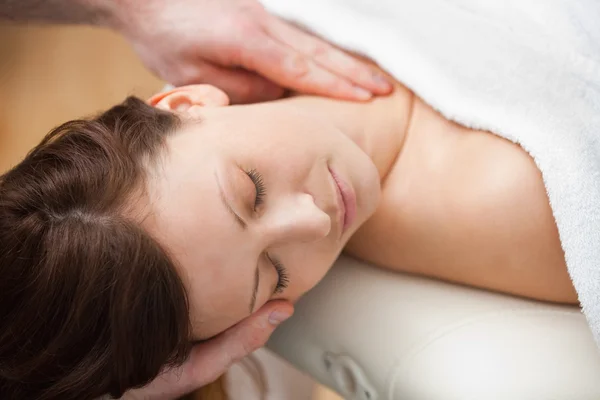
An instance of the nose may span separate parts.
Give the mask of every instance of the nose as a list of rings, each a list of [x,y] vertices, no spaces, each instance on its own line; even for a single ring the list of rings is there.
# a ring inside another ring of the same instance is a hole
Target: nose
[[[281,198],[266,217],[264,223],[265,237],[269,245],[274,246],[283,245],[298,242],[311,242],[319,240],[325,237],[330,233],[332,225],[330,216],[316,205],[312,195],[305,193],[301,193]]]

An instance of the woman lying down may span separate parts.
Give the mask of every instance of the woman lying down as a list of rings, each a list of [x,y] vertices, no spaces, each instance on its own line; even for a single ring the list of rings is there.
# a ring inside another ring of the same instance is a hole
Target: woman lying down
[[[155,96],[147,103],[132,97],[94,119],[67,122],[50,133],[21,163],[2,177],[0,183],[0,303],[12,305],[1,316],[0,338],[3,384],[10,398],[63,399],[94,398],[110,392],[114,396],[153,379],[164,364],[184,361],[190,343],[210,338],[239,322],[271,299],[297,300],[322,279],[341,251],[382,267],[552,302],[577,303],[577,298],[567,272],[559,238],[540,173],[527,153],[516,145],[487,132],[471,130],[447,120],[398,82],[393,94],[360,104],[305,95],[256,105],[228,106],[228,97],[217,88],[203,85],[182,87]],[[86,380],[74,381],[74,371],[86,370]]]

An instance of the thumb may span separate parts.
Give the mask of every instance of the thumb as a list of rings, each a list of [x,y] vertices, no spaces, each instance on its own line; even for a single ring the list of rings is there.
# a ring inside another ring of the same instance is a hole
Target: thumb
[[[258,311],[214,338],[195,346],[188,362],[193,369],[191,372],[194,382],[200,387],[213,381],[226,372],[231,365],[265,345],[270,336],[278,325],[293,314],[293,306],[285,301],[278,300],[267,303]]]

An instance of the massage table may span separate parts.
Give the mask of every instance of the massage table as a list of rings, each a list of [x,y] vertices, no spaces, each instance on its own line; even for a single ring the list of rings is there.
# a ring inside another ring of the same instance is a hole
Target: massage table
[[[380,269],[348,257],[342,256],[324,280],[298,302],[294,316],[277,329],[267,347],[346,399],[359,400],[578,400],[600,400],[600,355],[584,317],[577,307],[543,303]]]

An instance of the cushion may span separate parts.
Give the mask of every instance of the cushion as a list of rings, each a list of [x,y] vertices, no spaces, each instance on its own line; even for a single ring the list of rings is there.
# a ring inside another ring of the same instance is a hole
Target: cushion
[[[269,348],[348,399],[431,400],[470,399],[549,399],[600,399],[600,355],[584,317],[578,307],[544,303],[379,269],[343,255],[322,282],[298,302],[294,316],[277,329],[268,344]]]

